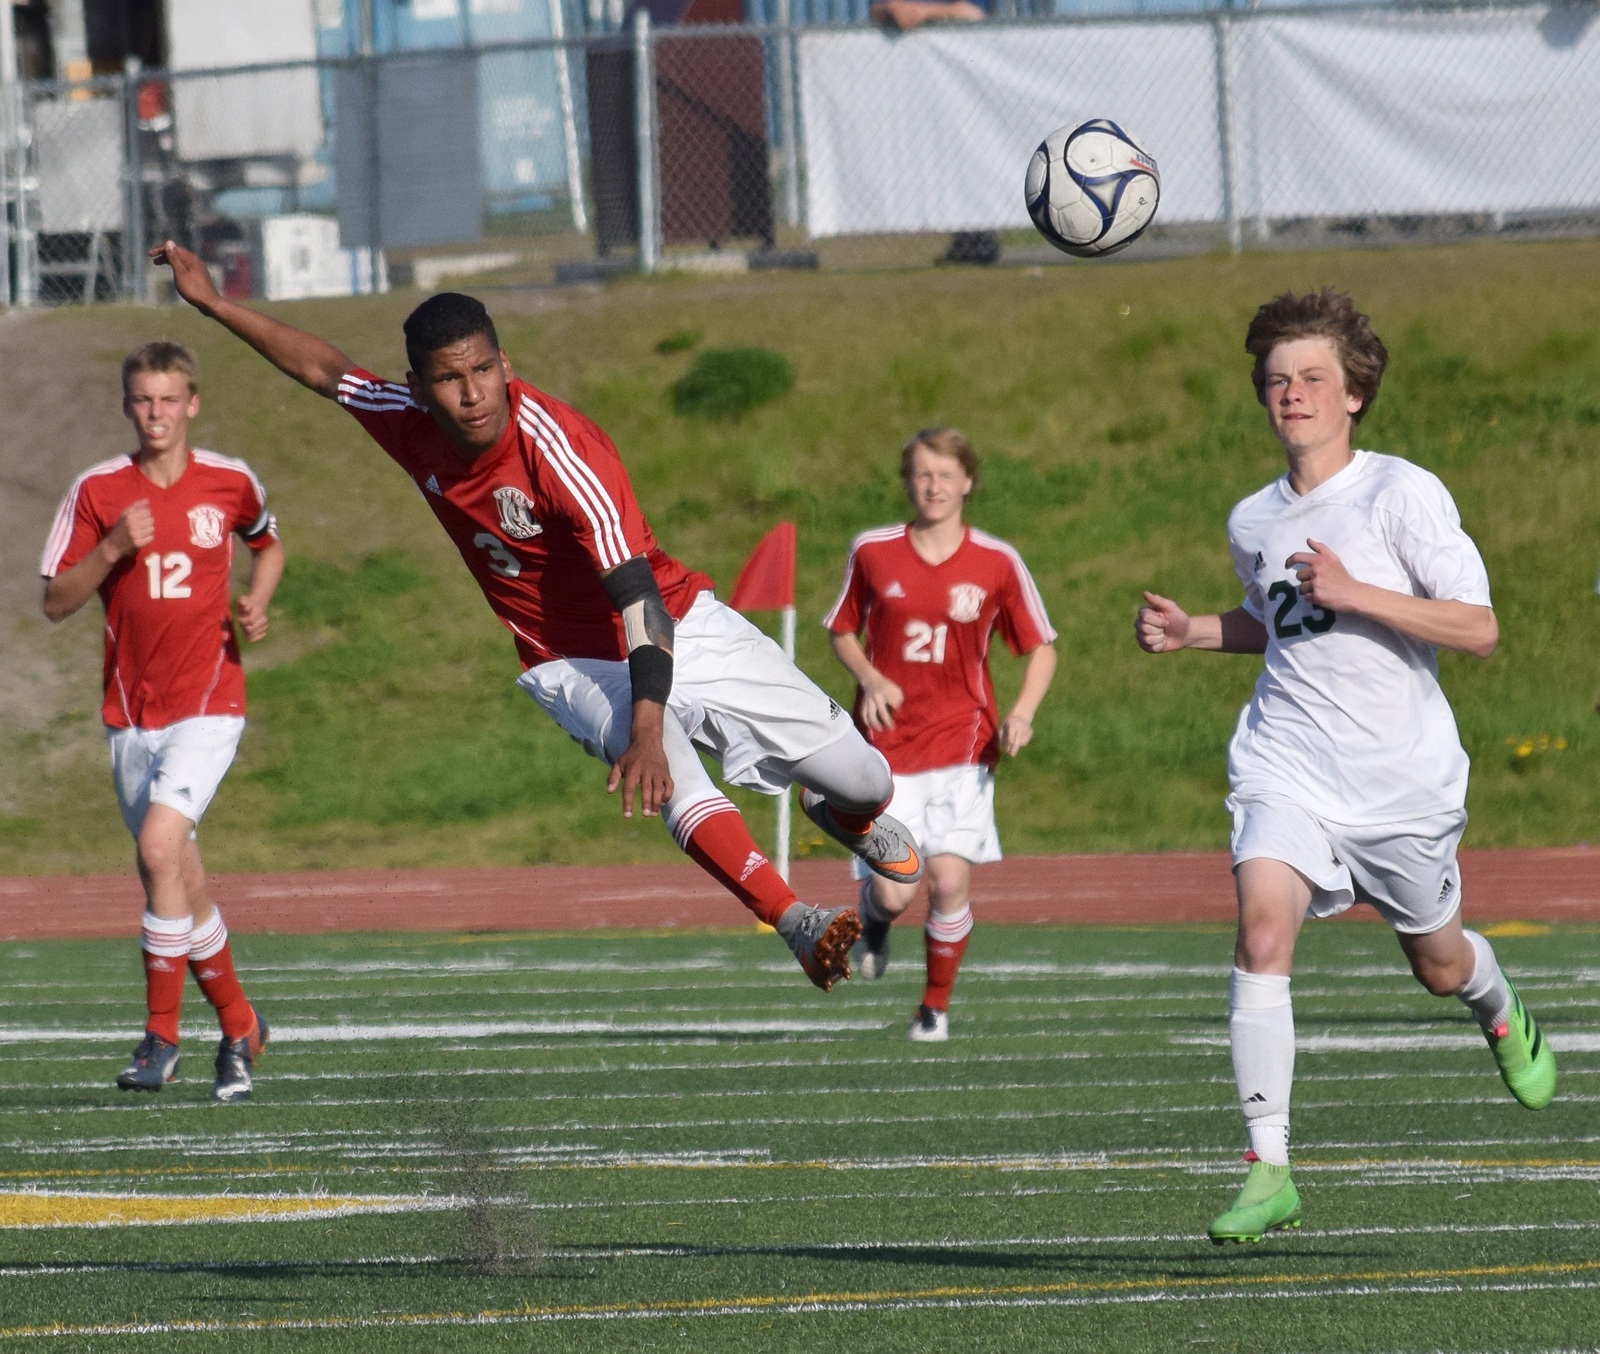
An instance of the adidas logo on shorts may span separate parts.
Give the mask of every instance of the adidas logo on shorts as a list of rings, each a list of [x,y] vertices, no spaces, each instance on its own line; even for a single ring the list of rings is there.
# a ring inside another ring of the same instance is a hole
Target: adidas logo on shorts
[[[1438,897],[1438,901],[1442,902],[1448,895],[1454,887],[1454,880],[1447,877],[1442,886]]]

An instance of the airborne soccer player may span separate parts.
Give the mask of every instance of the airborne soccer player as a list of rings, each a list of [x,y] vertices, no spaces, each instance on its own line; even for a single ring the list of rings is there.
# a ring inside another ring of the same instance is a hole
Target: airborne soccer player
[[[852,543],[840,597],[826,619],[835,653],[859,684],[854,714],[865,735],[887,758],[894,775],[896,811],[923,847],[930,909],[925,925],[926,987],[908,1037],[917,1042],[946,1040],[951,992],[973,923],[970,902],[972,866],[1002,858],[994,815],[994,770],[1002,751],[1013,757],[1033,738],[1032,720],[1055,672],[1054,633],[1036,587],[1019,554],[1006,543],[963,524],[963,507],[979,473],[972,447],[958,430],[945,428],[919,431],[902,450],[900,472],[914,510],[914,521],[865,532]],[[890,926],[912,901],[917,889],[858,871],[862,940],[857,947],[860,968],[870,979],[881,976],[888,963]],[[1028,655],[1018,699],[1001,721],[986,657],[996,629],[1014,653]]]
[[[103,718],[108,734],[114,784],[123,820],[137,842],[137,863],[147,900],[141,929],[148,1012],[146,1032],[116,1084],[123,1089],[156,1092],[175,1077],[179,1066],[179,1014],[186,970],[192,971],[222,1025],[212,1097],[225,1102],[251,1099],[253,1063],[268,1038],[268,1028],[247,1001],[234,971],[226,926],[210,899],[195,832],[234,756],[245,724],[245,681],[229,605],[234,535],[252,550],[249,587],[237,601],[238,623],[248,640],[258,641],[267,633],[267,605],[282,575],[285,557],[261,485],[247,463],[188,446],[188,425],[199,409],[195,357],[178,343],[154,342],[129,355],[122,367],[124,409],[138,436],[138,450],[92,466],[73,483],[58,512],[42,560],[45,614],[54,622],[75,613],[98,591],[105,609]]]
[[[1458,997],[1477,1017],[1508,1089],[1529,1110],[1549,1105],[1557,1082],[1554,1055],[1481,934],[1463,930],[1456,848],[1466,822],[1467,759],[1436,673],[1439,646],[1487,659],[1499,640],[1485,567],[1445,487],[1434,475],[1402,459],[1352,447],[1354,430],[1375,399],[1388,353],[1347,296],[1327,290],[1302,297],[1284,294],[1259,309],[1247,331],[1255,389],[1288,459],[1288,473],[1236,505],[1227,522],[1230,548],[1245,600],[1227,614],[1191,617],[1174,601],[1147,592],[1136,622],[1139,645],[1156,654],[1187,648],[1265,654],[1265,666],[1229,746],[1232,849],[1240,919],[1230,989],[1230,1038],[1239,1098],[1250,1141],[1248,1177],[1234,1202],[1209,1228],[1213,1242],[1254,1241],[1273,1228],[1299,1226],[1300,1207],[1289,1166],[1290,1098],[1295,1048],[1289,972],[1303,918],[1335,915],[1361,900],[1390,923],[1418,981],[1435,995]]]
[[[485,308],[473,298],[447,292],[426,300],[406,319],[407,385],[381,381],[320,339],[221,298],[196,256],[170,243],[153,255],[172,266],[178,293],[308,388],[341,404],[412,478],[515,642],[524,670],[518,683],[572,738],[611,766],[607,790],[621,790],[625,815],[638,797],[646,817],[660,811],[679,846],[783,937],[812,981],[824,990],[849,974],[850,949],[860,930],[853,908],[816,909],[801,903],[753,841],[733,803],[715,789],[695,749],[716,757],[728,782],[774,795],[797,782],[812,819],[880,874],[912,882],[922,874],[915,842],[884,812],[893,790],[888,767],[832,701],[787,659],[778,646],[712,595],[712,582],[661,551],[637,502],[619,456],[606,434],[580,413],[514,376]]]

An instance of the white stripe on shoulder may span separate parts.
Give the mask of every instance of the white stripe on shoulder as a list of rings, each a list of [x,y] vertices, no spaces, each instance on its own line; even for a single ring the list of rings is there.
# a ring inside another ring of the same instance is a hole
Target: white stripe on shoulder
[[[555,434],[566,454],[570,458],[580,478],[589,484],[612,535],[613,545],[619,553],[619,560],[626,560],[630,554],[619,511],[609,494],[590,465],[576,454],[559,423],[545,410],[525,395],[524,403],[530,407],[538,420]]]
[[[519,424],[543,449],[552,467],[574,498],[582,505],[596,535],[597,548],[603,567],[614,568],[626,561],[630,554],[616,506],[592,469],[575,453],[558,423],[531,398],[523,396],[522,411],[528,419],[519,418]]]
[[[1024,604],[1036,626],[1045,637],[1045,642],[1051,642],[1058,636],[1050,622],[1042,598],[1032,577],[1019,552],[1006,541],[975,528],[969,528],[969,539],[975,544],[1002,554],[1009,560],[1017,578]]]
[[[823,620],[824,628],[831,630],[850,593],[856,567],[857,552],[864,545],[890,542],[902,536],[905,530],[904,523],[864,531],[853,539],[848,553],[844,577],[840,591],[833,606]]]
[[[201,448],[192,448],[192,455],[197,462],[214,468],[230,470],[241,474],[248,478],[256,495],[258,502],[264,506],[266,501],[266,494],[263,486],[251,467],[243,459],[230,457]]]
[[[614,568],[623,561],[617,558],[605,531],[602,521],[595,507],[583,491],[583,486],[574,479],[558,447],[542,428],[524,413],[519,412],[518,425],[535,443],[544,454],[547,463],[585,515],[593,533],[601,567],[605,569]]]
[[[336,396],[337,402],[368,411],[379,412],[392,409],[397,410],[414,407],[415,403],[407,386],[399,383],[383,381],[377,378],[364,378],[351,371],[341,377]]]
[[[50,579],[55,576],[71,538],[77,501],[83,486],[91,478],[117,473],[132,465],[131,457],[126,453],[93,465],[76,477],[59,507],[41,559],[40,575]]]

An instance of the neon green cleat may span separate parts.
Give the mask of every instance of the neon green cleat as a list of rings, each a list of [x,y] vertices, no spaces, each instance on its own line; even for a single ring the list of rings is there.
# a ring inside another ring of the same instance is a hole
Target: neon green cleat
[[[1507,1022],[1492,1030],[1484,1029],[1485,1037],[1494,1056],[1503,1080],[1519,1103],[1531,1110],[1541,1110],[1552,1102],[1557,1080],[1557,1067],[1553,1052],[1535,1020],[1523,1004],[1514,986],[1506,979],[1511,1001]]]
[[[1245,1158],[1252,1164],[1245,1183],[1231,1206],[1210,1225],[1209,1234],[1213,1244],[1258,1242],[1271,1230],[1300,1228],[1302,1220],[1299,1197],[1290,1175],[1290,1167],[1267,1164],[1250,1153]]]

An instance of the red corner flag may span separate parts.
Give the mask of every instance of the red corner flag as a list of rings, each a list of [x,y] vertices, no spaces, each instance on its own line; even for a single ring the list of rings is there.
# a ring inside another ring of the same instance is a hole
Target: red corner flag
[[[735,582],[728,604],[736,610],[751,611],[783,610],[794,606],[796,528],[793,522],[781,522],[769,531],[756,546],[742,568]]]

